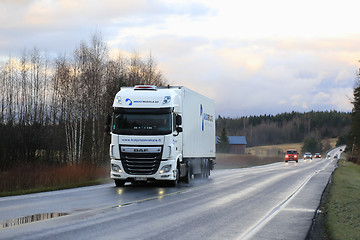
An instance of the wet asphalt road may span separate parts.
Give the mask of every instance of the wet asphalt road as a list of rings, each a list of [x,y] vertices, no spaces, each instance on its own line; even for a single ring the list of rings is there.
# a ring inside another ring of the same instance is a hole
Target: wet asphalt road
[[[317,208],[323,191],[336,165],[336,160],[324,158],[304,161],[300,158],[299,163],[291,162],[286,164],[282,162],[263,166],[242,169],[220,170],[213,171],[209,179],[194,180],[189,184],[180,184],[176,188],[156,185],[126,185],[122,188],[116,188],[113,183],[96,186],[60,191],[0,198],[0,239],[305,239]],[[330,154],[340,153],[338,149]],[[57,213],[65,214],[58,218]],[[23,225],[24,220],[30,222]],[[52,218],[45,220],[40,218]]]

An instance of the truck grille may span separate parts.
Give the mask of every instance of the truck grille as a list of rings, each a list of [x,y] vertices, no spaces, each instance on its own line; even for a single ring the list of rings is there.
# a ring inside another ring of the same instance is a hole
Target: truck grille
[[[148,175],[155,174],[157,171],[159,167],[161,159],[162,153],[162,151],[161,151],[157,153],[151,152],[143,153],[137,152],[133,153],[121,151],[121,147],[120,145],[120,150],[121,158],[124,169],[126,173],[136,175]]]

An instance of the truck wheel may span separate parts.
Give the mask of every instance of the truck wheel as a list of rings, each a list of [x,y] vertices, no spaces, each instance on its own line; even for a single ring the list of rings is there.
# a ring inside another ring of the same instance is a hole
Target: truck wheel
[[[190,183],[191,179],[191,174],[192,176],[191,170],[191,166],[190,168],[189,164],[187,164],[187,173],[185,177],[184,178],[184,182],[186,183]]]
[[[202,165],[201,168],[201,178],[207,179],[209,176],[208,170],[209,166],[208,160],[207,159],[203,159]]]
[[[210,167],[211,166],[207,165],[205,171],[205,178],[208,179],[210,175]]]
[[[126,181],[120,180],[114,180],[116,187],[120,187],[124,186],[125,182]]]

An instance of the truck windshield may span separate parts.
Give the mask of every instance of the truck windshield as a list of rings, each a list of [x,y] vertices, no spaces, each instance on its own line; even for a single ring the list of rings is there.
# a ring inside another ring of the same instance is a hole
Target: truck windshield
[[[125,111],[127,112],[114,112],[113,127],[112,131],[117,134],[134,135],[163,135],[172,133],[172,120],[170,112],[162,113],[152,113],[148,111],[142,112],[137,111],[135,112]]]

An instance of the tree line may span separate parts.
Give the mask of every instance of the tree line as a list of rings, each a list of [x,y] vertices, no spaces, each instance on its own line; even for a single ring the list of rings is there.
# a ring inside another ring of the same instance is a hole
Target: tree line
[[[99,33],[94,33],[88,42],[82,41],[70,56],[65,53],[53,58],[36,48],[29,50],[23,50],[20,57],[10,57],[0,68],[0,133],[0,169],[5,169],[23,164],[45,163],[50,164],[76,164],[87,162],[94,164],[102,164],[108,160],[109,136],[104,134],[104,116],[112,111],[111,107],[116,93],[122,86],[132,86],[138,84],[166,85],[167,81],[157,67],[156,63],[150,54],[147,58],[142,58],[135,52],[129,57],[123,57],[119,54],[116,59],[110,59],[108,48],[106,44]]]
[[[359,164],[360,164],[360,69],[359,67],[358,77],[357,75],[357,80],[356,80],[353,92],[353,108],[351,114],[351,127],[349,133],[345,139],[344,140],[346,143],[346,151],[348,154],[348,159],[353,162]]]
[[[351,113],[332,111],[311,111],[305,113],[293,112],[274,115],[247,116],[236,118],[228,118],[219,116],[216,120],[216,128],[217,136],[222,136],[226,135],[233,136],[245,136],[248,147],[254,146],[269,145],[288,143],[304,142],[307,139],[312,138],[319,142],[320,141],[327,138],[333,138],[345,135],[349,132],[351,120]]]

